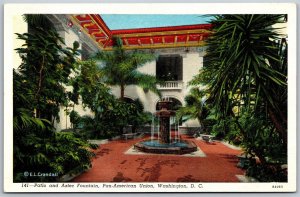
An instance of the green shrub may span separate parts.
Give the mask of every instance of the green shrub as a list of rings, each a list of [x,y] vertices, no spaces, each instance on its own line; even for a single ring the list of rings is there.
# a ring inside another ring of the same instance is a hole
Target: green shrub
[[[65,86],[69,84],[70,75],[77,70],[76,59],[78,54],[79,42],[73,42],[73,48],[65,47],[64,41],[54,29],[49,29],[48,19],[42,15],[26,15],[24,19],[29,23],[30,33],[17,34],[18,39],[23,40],[25,44],[19,48],[15,49],[22,59],[21,65],[13,73],[13,146],[13,178],[14,182],[36,182],[41,181],[45,182],[54,181],[66,174],[80,172],[88,168],[91,164],[91,158],[93,154],[90,149],[97,147],[90,144],[86,141],[74,136],[74,133],[55,132],[53,127],[55,120],[59,120],[59,111],[61,106],[66,106],[69,101],[69,94],[65,90]],[[31,176],[30,173],[34,175],[40,173],[57,173],[57,176]]]
[[[49,121],[32,117],[31,117],[24,110],[14,116],[14,182],[37,182],[41,181],[43,182],[56,181],[63,175],[71,173],[77,173],[87,169],[91,166],[91,159],[93,155],[91,149],[97,148],[97,146],[89,143],[81,138],[75,137],[73,133],[55,132]],[[26,176],[26,172],[31,172],[36,174],[41,173],[57,173],[58,176],[50,176],[46,177],[42,176]]]
[[[263,165],[259,164],[257,165],[253,165],[248,168],[246,172],[246,175],[249,176],[256,178],[258,181],[263,182],[287,182],[287,171],[286,169],[282,169],[280,165]]]
[[[69,115],[70,119],[70,121],[73,125],[73,127],[74,131],[77,127],[78,128],[80,122],[80,118],[81,118],[79,114],[77,113],[79,112],[77,112],[73,110],[72,110]]]

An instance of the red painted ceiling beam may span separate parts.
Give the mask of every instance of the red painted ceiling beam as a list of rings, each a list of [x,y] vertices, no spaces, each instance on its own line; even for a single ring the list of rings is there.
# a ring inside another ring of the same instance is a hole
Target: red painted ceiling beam
[[[213,28],[211,24],[186,25],[180,26],[157,27],[147,28],[125,29],[114,30],[110,30],[103,19],[102,19],[100,15],[96,14],[84,15],[86,16],[77,15],[76,18],[80,21],[80,25],[87,28],[89,34],[93,34],[97,42],[101,42],[104,48],[112,46],[112,36],[121,36],[125,34],[133,34],[146,33],[159,32],[178,31],[178,34],[169,34],[142,36],[138,36],[123,38],[123,44],[127,46],[133,45],[148,44],[162,44],[164,43],[169,44],[177,42],[186,42],[187,40],[192,41],[198,41],[205,40],[211,33],[180,33],[180,31],[184,31],[204,29],[209,31]],[[91,25],[93,20],[98,24]],[[102,32],[101,34],[102,30],[107,36],[107,38]]]
[[[145,28],[127,29],[114,30],[110,30],[113,35],[122,34],[126,34],[143,33],[157,32],[172,31],[190,30],[201,29],[205,29],[210,30],[212,26],[211,24],[200,24],[196,25],[192,25],[174,26],[163,27]]]

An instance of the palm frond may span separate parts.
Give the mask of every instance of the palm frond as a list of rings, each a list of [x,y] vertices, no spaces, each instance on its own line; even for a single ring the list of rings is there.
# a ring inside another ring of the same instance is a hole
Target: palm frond
[[[150,53],[144,53],[140,51],[136,51],[130,52],[124,50],[122,46],[122,40],[116,36],[114,39],[114,46],[112,52],[100,52],[96,54],[93,60],[101,62],[99,69],[103,76],[104,82],[110,85],[117,85],[125,87],[127,85],[137,85],[144,89],[149,90],[160,96],[161,94],[156,87],[156,83],[158,82],[154,76],[149,75],[141,73],[137,69],[143,66],[147,63],[155,59],[154,55]]]

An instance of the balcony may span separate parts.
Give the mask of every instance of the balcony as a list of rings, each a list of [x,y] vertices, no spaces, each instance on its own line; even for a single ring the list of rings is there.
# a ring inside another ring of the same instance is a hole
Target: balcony
[[[160,90],[181,90],[183,87],[183,82],[181,81],[166,81],[161,84],[157,84],[157,88]]]

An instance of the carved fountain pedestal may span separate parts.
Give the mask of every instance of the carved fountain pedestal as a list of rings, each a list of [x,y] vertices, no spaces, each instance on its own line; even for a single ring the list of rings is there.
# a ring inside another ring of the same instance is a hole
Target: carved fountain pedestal
[[[169,109],[172,102],[167,100],[163,100],[158,103],[159,107],[160,110],[154,114],[159,118],[159,124],[158,139],[156,140],[146,140],[136,143],[134,146],[135,149],[144,152],[148,153],[167,154],[184,154],[191,153],[197,151],[197,147],[194,142],[186,140],[174,141],[171,140],[170,118],[171,116],[175,116],[175,111]]]
[[[163,144],[167,144],[171,143],[170,136],[170,117],[175,115],[175,111],[169,110],[171,102],[169,101],[161,101],[158,103],[160,110],[161,111],[156,112],[156,116],[159,117],[159,121],[160,125],[159,130],[159,142]]]

